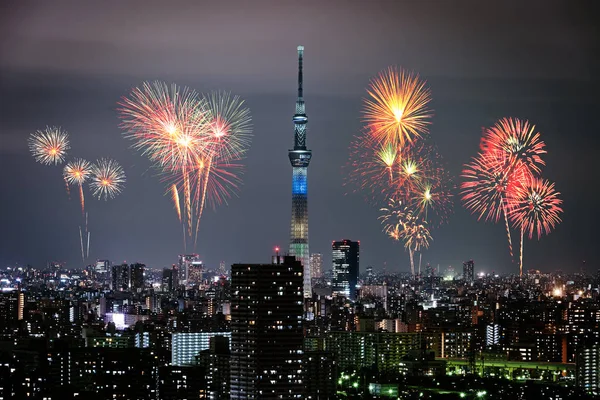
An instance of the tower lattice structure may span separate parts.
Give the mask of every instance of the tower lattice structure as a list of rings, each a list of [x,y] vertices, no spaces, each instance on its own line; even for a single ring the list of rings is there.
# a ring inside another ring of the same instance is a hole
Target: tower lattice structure
[[[303,284],[304,297],[312,297],[310,266],[309,258],[308,217],[308,205],[307,196],[308,192],[307,177],[307,170],[313,153],[306,148],[306,126],[308,121],[305,110],[305,105],[303,97],[303,58],[304,46],[298,46],[298,95],[293,120],[295,129],[294,140],[294,148],[288,152],[290,161],[293,168],[292,189],[292,209],[289,253],[302,263],[304,279]]]

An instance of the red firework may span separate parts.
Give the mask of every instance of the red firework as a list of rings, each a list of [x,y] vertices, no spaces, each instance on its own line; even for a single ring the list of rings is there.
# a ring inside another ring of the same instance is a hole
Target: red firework
[[[544,234],[549,234],[561,220],[560,215],[563,211],[561,207],[562,201],[559,197],[560,193],[555,190],[554,183],[537,178],[530,181],[529,184],[522,186],[515,191],[509,199],[510,205],[509,217],[515,226],[528,235],[531,240],[535,231],[537,235],[538,239]]]
[[[541,173],[541,168],[545,163],[540,156],[546,153],[545,147],[545,143],[541,140],[540,133],[536,131],[535,125],[530,124],[529,122],[514,118],[503,118],[497,122],[494,126],[485,130],[482,139],[481,148],[484,153],[488,154],[499,152],[506,156],[506,169],[509,173],[519,164],[523,165],[533,173]]]
[[[506,200],[513,192],[527,183],[531,178],[529,171],[523,164],[519,164],[510,172],[508,167],[508,157],[502,152],[487,152],[478,154],[470,163],[466,165],[461,176],[465,179],[461,184],[462,200],[467,208],[480,219],[490,220],[497,222],[503,214],[508,205]]]

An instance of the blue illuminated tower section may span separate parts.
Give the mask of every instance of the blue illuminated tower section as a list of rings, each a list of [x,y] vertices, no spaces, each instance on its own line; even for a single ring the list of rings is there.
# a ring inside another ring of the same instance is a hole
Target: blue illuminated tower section
[[[294,143],[294,148],[289,151],[289,158],[293,169],[292,192],[292,209],[290,239],[290,254],[302,263],[304,278],[303,285],[304,297],[312,297],[309,255],[308,222],[307,181],[307,171],[311,158],[312,152],[306,148],[306,131],[307,117],[305,111],[305,105],[303,97],[303,46],[298,46],[298,96],[293,120],[295,128]]]

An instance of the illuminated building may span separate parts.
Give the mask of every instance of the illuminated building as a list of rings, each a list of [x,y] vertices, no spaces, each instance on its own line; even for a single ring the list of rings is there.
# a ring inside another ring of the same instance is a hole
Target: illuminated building
[[[310,255],[310,262],[311,278],[321,278],[322,276],[322,254],[318,253],[314,253]]]
[[[463,279],[464,281],[469,283],[474,281],[474,260],[470,260],[463,263]]]
[[[194,261],[188,264],[188,277],[187,282],[188,286],[196,286],[202,283],[203,273],[204,269],[204,265],[202,261]]]
[[[302,263],[304,271],[303,285],[304,297],[311,297],[312,295],[309,255],[308,218],[307,183],[307,169],[311,160],[312,152],[306,148],[306,129],[307,119],[303,94],[303,46],[298,46],[298,94],[293,122],[295,127],[294,148],[288,152],[289,158],[293,168],[292,191],[292,209],[289,253]]]
[[[276,256],[273,264],[233,264],[231,272],[232,279],[231,288],[232,293],[231,308],[231,400],[252,399],[302,399],[303,383],[302,377],[303,335],[302,323],[303,311],[303,265],[292,256]]]
[[[589,335],[581,344],[577,352],[576,363],[576,376],[577,386],[592,394],[596,395],[600,394],[600,341],[597,334],[593,335]]]
[[[171,344],[172,348],[172,355],[171,364],[176,366],[195,365],[195,358],[200,352],[209,348],[210,338],[217,336],[231,337],[231,332],[181,332],[172,334],[172,340]]]
[[[178,260],[179,280],[179,284],[186,285],[188,280],[189,272],[189,267],[192,263],[197,262],[201,262],[197,254],[191,254],[189,255],[179,255]]]
[[[24,293],[19,291],[17,295],[18,296],[17,307],[17,317],[18,321],[23,320],[24,315],[25,301],[25,295]]]
[[[486,346],[491,346],[498,345],[500,342],[500,329],[501,329],[500,325],[496,324],[489,324],[486,328]]]
[[[332,242],[332,265],[333,275],[332,284],[333,294],[343,296],[355,300],[356,298],[356,286],[358,282],[359,266],[359,246],[360,242],[355,242],[348,240]]]
[[[349,369],[374,368],[381,372],[401,373],[400,364],[412,351],[425,349],[432,352],[439,357],[442,353],[441,334],[437,333],[426,334],[414,333],[368,332],[349,332],[345,331],[335,332],[331,331],[326,335],[326,350],[332,352],[336,358],[339,370],[344,371]]]
[[[111,264],[109,260],[97,260],[94,270],[95,278],[99,281],[103,282],[107,280],[110,275],[111,271]]]

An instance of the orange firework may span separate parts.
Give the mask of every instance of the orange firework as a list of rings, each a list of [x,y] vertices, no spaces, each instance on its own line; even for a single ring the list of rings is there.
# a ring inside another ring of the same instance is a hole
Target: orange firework
[[[415,139],[419,138],[428,132],[428,126],[430,122],[431,112],[427,106],[431,99],[430,90],[425,86],[425,82],[420,80],[418,75],[392,67],[389,67],[372,80],[367,91],[369,96],[365,101],[364,114],[364,120],[369,126],[374,139],[378,142],[403,147],[405,143],[413,143]]]
[[[29,147],[32,154],[37,161],[45,165],[60,164],[65,160],[66,154],[70,147],[68,136],[67,132],[58,127],[48,127],[43,131],[37,131],[29,136]]]
[[[171,188],[172,195],[172,199],[174,203],[178,218],[181,223],[182,220],[181,211],[179,195],[178,192],[177,187],[174,183]]]
[[[80,202],[81,204],[82,216],[85,212],[85,203],[83,189],[83,185],[86,181],[92,174],[92,164],[84,159],[77,158],[72,161],[66,164],[63,170],[63,176],[68,185],[77,185],[79,188]]]
[[[251,137],[250,113],[240,98],[224,92],[216,92],[204,97],[191,90],[157,82],[153,84],[146,83],[140,88],[133,89],[130,98],[125,98],[120,102],[122,123],[126,136],[134,141],[133,147],[138,149],[155,163],[168,183],[173,196],[181,190],[183,194],[183,212],[178,208],[178,216],[189,237],[195,232],[197,237],[200,220],[207,201],[213,205],[221,203],[238,188],[239,179],[231,170],[231,166],[238,166],[235,162],[243,158],[250,144]]]

